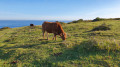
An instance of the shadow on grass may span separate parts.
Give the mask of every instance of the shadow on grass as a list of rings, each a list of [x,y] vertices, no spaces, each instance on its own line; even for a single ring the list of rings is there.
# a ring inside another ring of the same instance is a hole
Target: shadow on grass
[[[22,45],[16,46],[6,48],[4,49],[9,49],[20,48],[31,48],[40,44],[36,44],[28,45],[30,44],[26,45]]]
[[[90,56],[101,55],[106,56],[107,52],[106,50],[101,50],[95,46],[90,46],[96,42],[92,43],[91,43],[87,41],[84,41],[80,43],[80,45],[77,45],[72,48],[68,48],[64,49],[61,53],[57,53],[49,54],[49,57],[43,60],[38,60],[40,61],[36,60],[32,61],[32,62],[31,64],[37,67],[38,66],[46,67],[49,66],[49,67],[56,66],[61,66],[57,63],[61,62],[72,61],[77,60],[84,61],[86,62],[87,60],[83,58],[86,58]],[[7,53],[6,53],[2,50],[0,50],[0,54],[3,54],[1,55],[0,56],[3,60],[8,59],[15,53],[15,50],[12,50]],[[105,67],[109,67],[109,65],[106,61],[100,60],[93,60],[92,64],[93,63],[94,64],[101,65]],[[29,45],[25,46],[27,45],[23,45],[16,47],[11,47],[11,49],[14,48],[31,48],[37,45],[41,45],[39,44],[31,44],[33,45]],[[30,55],[32,55],[32,53],[27,53],[29,54],[22,54],[16,57],[16,59],[23,61],[22,60],[24,59],[20,58],[25,56],[25,58],[29,56]],[[40,43],[43,44],[52,43],[48,41],[44,41]],[[112,56],[113,55],[114,55],[111,51],[111,54],[108,54]]]
[[[1,49],[0,52],[0,59],[7,60],[15,53],[15,50],[10,50],[12,51],[6,52],[6,51]]]
[[[56,43],[56,41],[52,41],[44,40],[40,42],[35,44],[27,43],[29,44],[22,44],[24,45],[21,44],[10,47],[6,47],[5,49],[9,49],[20,48],[33,48],[37,46],[41,45],[45,44],[43,45],[51,43]],[[1,48],[5,47],[6,46],[1,46],[3,47],[0,47]]]
[[[59,66],[58,62],[59,64],[59,62],[72,61],[76,60],[85,61],[86,63],[87,60],[83,58],[86,58],[90,56],[94,56],[93,57],[97,55],[102,55],[103,57],[107,55],[108,54],[106,50],[101,50],[95,46],[89,46],[89,44],[92,44],[86,41],[84,41],[79,44],[81,45],[77,45],[72,48],[66,49],[62,52],[60,53],[56,53],[59,55],[54,54],[54,53],[50,55],[50,57],[45,60],[43,61],[45,62],[34,61],[31,63],[37,66],[40,64],[41,66],[45,66],[45,64],[48,64],[48,66]],[[106,67],[110,67],[110,66],[106,61],[102,60],[93,60],[93,62],[91,63],[99,65]],[[113,56],[115,54],[111,52],[110,53],[109,55]],[[87,62],[90,63],[92,62]]]
[[[49,39],[39,39],[39,41],[42,41],[47,40]]]
[[[94,61],[94,64],[100,65],[106,67],[112,67],[105,61]]]
[[[2,49],[6,47],[8,45],[4,45],[0,47],[0,49]]]

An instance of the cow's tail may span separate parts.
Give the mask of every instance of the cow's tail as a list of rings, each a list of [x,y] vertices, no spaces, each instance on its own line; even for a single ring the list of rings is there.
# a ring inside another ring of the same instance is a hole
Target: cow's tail
[[[43,22],[42,27],[43,37],[45,40],[45,27]]]

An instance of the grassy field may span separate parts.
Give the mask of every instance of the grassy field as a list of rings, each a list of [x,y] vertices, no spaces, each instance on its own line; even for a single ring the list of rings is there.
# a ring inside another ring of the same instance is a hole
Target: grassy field
[[[7,29],[0,31],[0,67],[120,67],[120,20],[103,20],[105,21],[87,22],[81,22],[66,24],[62,25],[63,28],[66,33],[67,33],[67,37],[66,41],[62,41],[60,37],[58,35],[57,37],[57,41],[52,40],[53,34],[49,34],[49,40],[43,40],[41,26],[35,26],[34,28],[30,28],[29,26],[17,28]],[[104,23],[110,27],[110,30],[102,31],[92,31],[92,29],[101,25],[104,24]]]

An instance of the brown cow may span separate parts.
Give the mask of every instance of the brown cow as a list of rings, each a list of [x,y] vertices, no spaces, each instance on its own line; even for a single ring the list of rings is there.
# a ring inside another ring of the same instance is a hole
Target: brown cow
[[[60,23],[56,22],[47,22],[45,21],[42,25],[43,36],[45,40],[45,30],[47,33],[47,40],[48,38],[48,33],[53,33],[54,34],[53,41],[55,37],[55,41],[56,39],[56,35],[61,35],[59,36],[63,39],[61,40],[65,40],[66,39],[66,35],[64,31],[63,32],[63,28],[62,28]]]

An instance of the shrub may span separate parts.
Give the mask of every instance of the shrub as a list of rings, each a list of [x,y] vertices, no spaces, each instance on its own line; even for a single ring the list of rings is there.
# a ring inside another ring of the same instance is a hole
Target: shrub
[[[110,18],[107,20],[120,20],[120,18]]]
[[[120,20],[120,18],[115,18],[115,20]]]
[[[98,21],[104,20],[105,19],[101,18],[98,17],[94,19],[93,22]]]
[[[83,22],[83,19],[79,19],[78,22]]]
[[[99,31],[102,30],[100,31],[110,30],[110,28],[111,30],[110,25],[108,25],[104,23],[102,24],[101,25],[96,27],[91,30],[94,31]]]
[[[75,23],[83,22],[85,20],[82,19],[78,19],[80,20],[73,21],[68,23],[68,24]]]
[[[0,28],[0,31],[7,29],[12,29],[9,27],[2,27],[4,28]]]
[[[71,21],[73,22],[69,22],[68,24],[75,23],[77,23],[77,21]]]
[[[92,22],[94,20],[84,20],[84,22]]]

